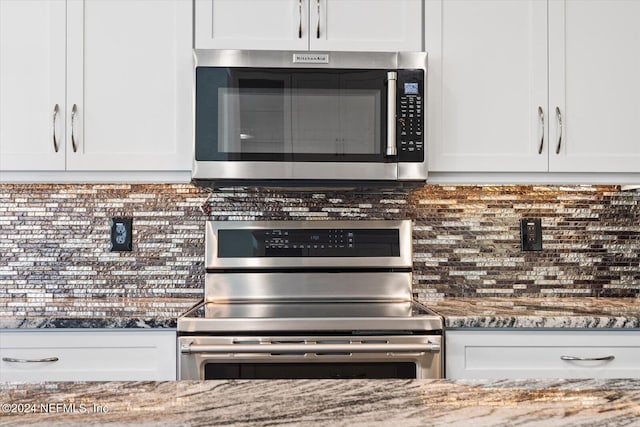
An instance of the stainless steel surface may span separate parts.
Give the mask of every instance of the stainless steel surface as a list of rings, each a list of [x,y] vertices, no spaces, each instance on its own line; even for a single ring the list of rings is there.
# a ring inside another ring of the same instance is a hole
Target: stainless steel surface
[[[59,111],[59,105],[55,104],[53,111],[52,129],[53,141],[54,149],[56,153],[59,151],[59,145],[57,141],[56,134],[56,121],[57,115]]]
[[[398,179],[399,164],[389,163],[297,162],[271,162],[231,161],[194,161],[192,177],[196,179],[230,179],[234,180],[253,179],[259,180],[284,179],[351,180],[370,180],[374,181]],[[418,167],[412,171],[424,171],[421,178],[414,178],[418,180],[426,180],[426,166],[422,163],[417,163]]]
[[[60,148],[58,144],[58,140],[56,138],[56,119],[58,116],[58,111],[60,111],[60,106],[57,104],[53,106],[53,115],[52,128],[53,128],[51,133],[53,134],[53,149],[55,150],[56,154]]]
[[[77,152],[77,148],[78,149],[75,137],[75,123],[77,111],[77,105],[73,104],[71,112],[71,140],[72,144],[73,152]]]
[[[410,363],[415,365],[416,378],[441,378],[443,365],[442,350],[443,318],[412,299],[412,234],[411,221],[348,221],[264,221],[206,222],[206,273],[205,301],[194,307],[178,319],[179,350],[179,378],[183,380],[204,380],[206,371],[222,369],[208,364],[232,364],[237,369],[238,365],[278,363],[281,370],[310,369],[308,363],[327,364],[355,363],[386,364]],[[348,230],[359,229],[398,229],[400,250],[397,257],[326,257],[218,258],[218,231],[226,229],[308,229]],[[295,369],[295,364],[306,364]]]
[[[395,163],[355,162],[290,162],[242,161],[193,161],[192,177],[197,180],[282,180],[287,181],[300,179],[309,180],[348,181],[425,181],[427,177],[427,158],[422,162]],[[198,49],[194,51],[195,66],[270,68],[312,68],[319,69],[328,68],[396,70],[400,69],[420,69],[427,73],[427,54],[423,52],[326,52],[268,51],[230,50],[204,50]]]
[[[426,180],[428,174],[427,169],[427,161],[425,157],[425,162],[399,162],[397,165],[397,173],[398,171],[397,179],[401,181],[422,181]]]
[[[179,346],[181,350],[194,349],[203,350],[219,348],[231,351],[222,354],[216,351],[192,353],[181,352],[179,356],[179,379],[184,380],[204,380],[204,366],[208,363],[329,363],[335,362],[354,363],[383,363],[408,362],[416,364],[416,378],[442,378],[442,356],[439,349],[442,344],[442,336],[438,335],[389,336],[383,335],[371,335],[358,337],[350,336],[254,336],[217,336],[179,337]],[[273,351],[245,353],[232,351],[235,347],[248,350],[258,346],[268,347]],[[290,346],[300,347],[297,354],[282,354],[276,346],[285,346],[293,351]],[[353,350],[354,347],[371,350],[362,352]],[[329,345],[334,346],[338,351],[328,350]]]
[[[218,302],[233,301],[239,302],[250,301],[260,302],[271,301],[298,301],[303,298],[324,301],[346,300],[353,301],[407,301],[411,299],[411,272],[366,272],[340,273],[296,272],[287,273],[277,272],[209,273],[205,275],[205,300]]]
[[[397,83],[397,72],[393,71],[387,72],[387,141],[385,154],[388,156],[397,156],[396,135],[396,105]]]
[[[559,107],[556,107],[556,114],[558,122],[559,130],[559,135],[556,150],[556,154],[559,154],[561,149],[562,140],[563,132],[563,124],[561,111],[560,111]]]
[[[35,359],[25,359],[6,357],[2,357],[2,361],[14,363],[34,363],[55,362],[59,360],[59,358],[58,357],[54,357]]]
[[[301,39],[302,37],[302,0],[299,0],[298,8],[299,16],[299,17],[298,38]]]
[[[363,302],[323,303],[303,302],[283,304],[271,303],[232,304],[216,303],[201,303],[178,319],[178,332],[183,333],[231,332],[238,333],[286,331],[296,331],[300,333],[308,331],[348,332],[363,331],[438,331],[443,329],[442,318],[424,307],[410,300],[400,303],[387,302],[383,303]]]
[[[424,71],[426,77],[427,67],[427,54],[422,52],[331,52],[329,63],[293,63],[293,54],[302,52],[306,55],[321,54],[327,54],[325,52],[273,51],[229,50],[211,50],[195,49],[194,53],[196,66],[227,67],[306,68],[339,68],[395,70],[402,69],[420,69]]]
[[[341,267],[412,268],[412,257],[411,220],[394,221],[376,220],[364,221],[229,221],[225,222],[215,221],[206,222],[205,253],[205,268],[246,268],[289,267],[295,266],[299,268],[314,267]],[[334,257],[300,258],[281,257],[267,258],[218,258],[218,229],[246,229],[306,229],[362,229],[375,228],[388,229],[393,228],[399,230],[400,244],[400,257]]]
[[[320,39],[320,19],[321,13],[320,0],[316,0],[317,10],[317,21],[316,38],[319,39]]]
[[[346,344],[312,344],[306,343],[307,339],[305,339],[305,343],[295,344],[241,344],[219,345],[201,345],[188,343],[180,347],[181,353],[189,354],[194,353],[275,353],[281,354],[320,353],[333,353],[337,352],[346,353],[376,353],[399,352],[439,352],[442,347],[438,344],[429,343],[419,344],[364,344],[359,342]]]
[[[598,357],[587,357],[565,356],[560,356],[561,360],[570,361],[611,361],[615,359],[615,356],[611,355],[610,356]]]
[[[541,106],[539,106],[538,109],[538,114],[541,127],[541,134],[539,146],[538,150],[538,154],[541,154],[543,150],[544,142],[544,133],[545,127],[544,112]]]

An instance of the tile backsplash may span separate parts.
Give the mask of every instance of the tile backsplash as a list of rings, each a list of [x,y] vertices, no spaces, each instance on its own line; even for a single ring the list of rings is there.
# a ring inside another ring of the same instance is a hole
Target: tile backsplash
[[[261,191],[212,192],[190,185],[33,185],[0,185],[0,297],[31,298],[59,296],[153,298],[201,298],[203,285],[203,241],[205,220],[249,220],[270,219],[285,220],[368,219],[414,219],[414,290],[421,296],[539,296],[543,295],[598,296],[640,296],[640,193],[622,192],[615,186],[428,186],[407,192],[299,192]],[[113,217],[133,217],[133,252],[109,252],[109,220]],[[525,217],[540,217],[543,225],[543,252],[520,252],[519,219]]]

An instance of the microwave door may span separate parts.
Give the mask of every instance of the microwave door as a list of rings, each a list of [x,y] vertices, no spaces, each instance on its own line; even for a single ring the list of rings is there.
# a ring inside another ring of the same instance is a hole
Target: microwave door
[[[375,163],[385,162],[383,137],[386,133],[386,109],[382,108],[386,101],[385,72],[378,70],[341,70],[321,71],[306,70],[294,73],[292,81],[292,137],[294,161],[303,161]]]
[[[292,151],[291,132],[291,74],[277,71],[207,67],[197,68],[196,81],[196,161],[279,161],[290,160]]]

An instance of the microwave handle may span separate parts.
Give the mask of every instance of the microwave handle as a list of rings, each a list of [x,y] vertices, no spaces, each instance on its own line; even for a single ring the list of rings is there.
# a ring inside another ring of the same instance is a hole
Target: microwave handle
[[[393,71],[387,72],[387,142],[385,154],[387,156],[397,156],[396,133],[396,105],[397,83],[397,72]]]

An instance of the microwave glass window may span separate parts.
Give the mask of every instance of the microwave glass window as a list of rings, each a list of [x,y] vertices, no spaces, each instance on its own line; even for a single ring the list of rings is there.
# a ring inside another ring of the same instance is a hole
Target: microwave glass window
[[[200,67],[196,69],[196,85],[198,93],[196,101],[196,160],[326,161],[384,161],[383,137],[386,133],[386,72],[382,70],[334,70],[274,69],[252,69]]]
[[[283,118],[285,114],[284,97],[284,91],[261,88],[255,88],[248,90],[241,88],[219,88],[218,93],[219,106],[218,111],[218,121],[225,126],[218,126],[218,152],[270,153],[283,153],[289,151],[290,142],[285,131]]]

